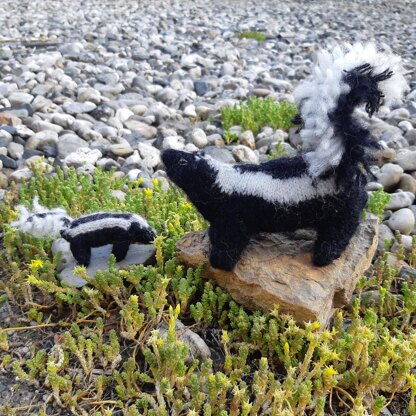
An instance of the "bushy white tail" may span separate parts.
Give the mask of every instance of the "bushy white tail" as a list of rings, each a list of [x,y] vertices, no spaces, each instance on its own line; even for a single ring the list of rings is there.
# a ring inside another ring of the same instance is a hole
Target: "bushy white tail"
[[[407,88],[407,84],[403,74],[400,57],[389,52],[377,50],[376,46],[372,43],[366,44],[357,43],[337,46],[330,50],[323,50],[318,53],[318,62],[309,80],[299,85],[294,92],[296,103],[299,108],[304,124],[300,133],[302,138],[310,175],[316,177],[339,165],[345,150],[345,138],[339,135],[330,114],[336,112],[339,105],[340,97],[345,96],[354,88],[363,88],[363,85],[354,85],[354,80],[346,81],[346,74],[354,69],[362,67],[369,68],[368,74],[374,78],[381,74],[388,74],[388,77],[381,77],[377,82],[377,87],[385,105],[401,100],[404,92]],[[363,96],[365,103],[365,90]]]

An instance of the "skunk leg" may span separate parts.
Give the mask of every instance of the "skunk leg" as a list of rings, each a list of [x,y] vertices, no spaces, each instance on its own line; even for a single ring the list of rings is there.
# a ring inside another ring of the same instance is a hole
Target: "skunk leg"
[[[72,253],[74,257],[80,265],[87,267],[88,266],[90,262],[91,252],[91,247],[81,244],[78,241],[77,243],[71,242],[70,244],[70,248]]]
[[[116,258],[117,263],[118,262],[124,259],[126,256],[129,249],[130,243],[128,242],[118,242],[120,243],[115,243],[113,244],[112,253]]]
[[[210,257],[210,262],[213,267],[227,271],[231,271],[240,258],[242,253],[249,241],[249,235],[243,230],[241,225],[235,222],[224,221],[220,224],[211,224],[209,231],[209,235],[211,244]]]
[[[313,257],[313,263],[317,266],[324,266],[329,264],[336,259],[339,258],[348,245],[358,226],[361,213],[350,214],[348,218],[345,214],[335,219],[331,219],[328,223],[318,229],[318,237],[315,243]]]

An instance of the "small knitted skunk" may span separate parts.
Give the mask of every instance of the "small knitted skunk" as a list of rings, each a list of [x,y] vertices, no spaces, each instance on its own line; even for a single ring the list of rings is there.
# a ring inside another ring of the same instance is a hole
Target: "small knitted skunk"
[[[363,104],[369,116],[378,111],[380,106],[400,99],[407,85],[401,72],[400,59],[392,54],[379,52],[372,44],[366,45],[356,44],[335,47],[332,51],[322,51],[311,79],[295,88],[295,98],[300,111],[296,123],[304,125],[301,134],[305,153],[292,158],[281,158],[261,164],[230,165],[221,163],[202,153],[192,154],[175,150],[166,150],[162,155],[168,177],[183,190],[201,213],[210,223],[209,235],[211,244],[210,261],[213,267],[231,271],[252,236],[260,232],[279,232],[311,227],[317,229],[317,239],[314,246],[313,261],[316,266],[324,266],[338,258],[347,246],[359,223],[362,211],[368,201],[365,188],[369,157],[366,153],[369,148],[376,148],[377,144],[368,131],[354,116],[354,109]]]
[[[70,243],[70,248],[74,257],[78,263],[85,266],[89,265],[91,253],[91,248],[109,244],[113,244],[112,252],[115,256],[117,261],[123,260],[127,254],[130,244],[137,243],[150,244],[156,236],[155,232],[148,224],[145,219],[136,214],[126,213],[99,212],[80,217],[71,222],[69,227],[61,231],[61,236]]]
[[[72,219],[63,208],[48,209],[39,204],[38,197],[35,197],[33,201],[33,210],[31,213],[24,205],[18,205],[18,210],[20,214],[19,219],[16,221],[11,223],[11,226],[19,228],[21,232],[26,232],[31,234],[37,238],[50,237],[58,237],[62,229],[66,228],[71,223]]]

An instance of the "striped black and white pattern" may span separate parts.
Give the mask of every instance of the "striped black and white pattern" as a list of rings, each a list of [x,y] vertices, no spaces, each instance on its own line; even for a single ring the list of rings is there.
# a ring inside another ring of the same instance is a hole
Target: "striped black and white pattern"
[[[87,236],[92,233],[98,233],[104,230],[111,230],[118,229],[125,232],[129,231],[133,224],[144,230],[150,229],[150,227],[144,218],[136,214],[126,213],[98,212],[91,214],[82,216],[72,221],[71,225],[65,232],[65,237],[70,239],[72,238],[81,237],[82,235]]]
[[[24,205],[18,205],[17,208],[19,212],[19,219],[11,223],[11,226],[18,228],[20,231],[32,234],[35,238],[41,238],[50,237],[55,238],[60,236],[60,232],[69,226],[72,220],[65,210],[61,208],[48,209],[39,204],[37,196],[33,201],[33,210],[29,211]]]
[[[313,178],[306,172],[295,172],[298,174],[283,178],[274,177],[271,173],[254,169],[248,165],[235,165],[223,164],[208,156],[206,159],[208,164],[215,174],[215,185],[225,194],[230,195],[237,194],[237,195],[260,198],[270,203],[284,206],[288,206],[337,193],[334,177],[314,182]]]
[[[355,186],[346,191],[337,187],[335,175],[331,175],[314,179],[309,175],[307,163],[302,156],[291,158],[282,158],[258,165],[231,165],[221,163],[201,154],[192,154],[174,150],[167,150],[161,155],[169,178],[185,192],[210,225],[209,233],[211,245],[210,260],[212,266],[225,270],[231,270],[239,259],[250,238],[260,232],[280,232],[312,227],[318,230],[318,238],[314,252],[314,264],[325,265],[338,258],[345,248],[358,225],[361,213],[367,201],[367,195],[364,188],[364,176],[357,170]]]
[[[128,251],[130,244],[136,243],[149,244],[155,239],[156,235],[155,230],[151,228],[145,219],[137,214],[127,213],[103,212],[99,212],[83,216],[73,220],[69,227],[61,232],[62,237],[69,242],[72,253],[79,264],[86,266],[89,264],[91,255],[91,248],[111,244],[113,245],[112,253],[115,255],[117,261],[124,259]]]

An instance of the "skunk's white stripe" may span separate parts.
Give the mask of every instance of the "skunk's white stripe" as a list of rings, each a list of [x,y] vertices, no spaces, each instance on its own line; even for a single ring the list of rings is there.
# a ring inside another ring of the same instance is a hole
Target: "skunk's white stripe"
[[[68,230],[68,237],[74,237],[104,229],[109,229],[117,227],[121,228],[127,231],[130,227],[132,223],[137,222],[143,228],[150,228],[146,221],[138,215],[132,215],[131,218],[126,219],[126,218],[109,217],[98,219],[91,219],[91,221],[79,224],[73,224]],[[101,213],[96,213],[91,215],[95,215]]]
[[[215,183],[223,192],[229,195],[235,193],[240,195],[258,197],[266,201],[274,204],[289,205],[297,204],[303,201],[309,200],[327,195],[334,194],[337,192],[334,179],[317,180],[316,185],[312,184],[313,180],[309,175],[305,174],[299,177],[295,177],[286,179],[275,179],[270,175],[263,172],[240,172],[230,165],[223,164],[207,156],[207,161],[210,166],[216,173],[216,178]]]
[[[105,229],[118,227],[126,230],[130,229],[131,221],[112,218],[106,218],[104,219],[94,220],[71,227],[68,231],[68,236],[73,237],[92,232]]]
[[[400,100],[407,87],[406,81],[402,74],[400,57],[387,52],[379,52],[373,43],[364,45],[358,43],[353,45],[347,44],[333,48],[332,51],[322,51],[318,53],[318,62],[309,81],[302,83],[295,89],[294,94],[296,103],[300,109],[305,125],[300,134],[303,141],[304,149],[308,152],[305,157],[308,164],[308,170],[311,176],[317,177],[330,168],[336,166],[340,163],[344,149],[342,139],[335,136],[331,123],[327,114],[336,108],[339,96],[349,92],[350,88],[343,80],[344,73],[366,63],[370,64],[374,69],[374,73],[381,73],[387,69],[393,71],[393,77],[379,83],[379,88],[384,95],[385,105]]]

